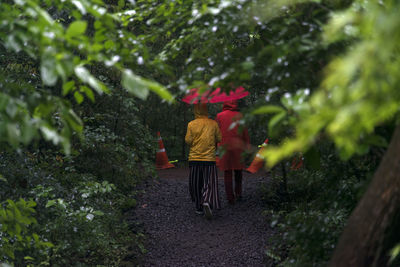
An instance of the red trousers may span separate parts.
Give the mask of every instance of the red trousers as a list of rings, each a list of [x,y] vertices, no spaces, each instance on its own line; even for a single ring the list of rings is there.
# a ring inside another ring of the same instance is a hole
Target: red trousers
[[[242,193],[242,170],[225,170],[224,173],[224,180],[225,188],[227,199],[231,204],[235,201],[235,197],[236,194],[236,198],[241,197]],[[234,193],[233,195],[233,182],[232,171],[234,171],[235,180],[235,196]]]

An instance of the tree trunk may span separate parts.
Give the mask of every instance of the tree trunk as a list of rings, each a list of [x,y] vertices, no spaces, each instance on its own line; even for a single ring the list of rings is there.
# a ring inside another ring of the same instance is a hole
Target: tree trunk
[[[392,239],[388,245],[388,239],[393,238],[391,230],[393,225],[398,223],[395,218],[398,218],[400,205],[400,125],[396,127],[389,146],[366,192],[351,215],[345,227],[329,265],[331,267],[339,267],[349,266],[353,267],[364,266],[387,266],[388,251],[395,243]]]

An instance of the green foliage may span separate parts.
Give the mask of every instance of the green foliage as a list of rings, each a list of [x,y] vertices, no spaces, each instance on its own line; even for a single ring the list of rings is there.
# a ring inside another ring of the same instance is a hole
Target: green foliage
[[[271,137],[275,139],[275,140],[279,140],[278,136],[286,136],[290,135],[293,131],[294,126],[298,121],[298,117],[302,116],[304,113],[308,113],[310,108],[308,103],[306,101],[310,92],[309,88],[303,90],[299,90],[293,95],[289,93],[284,94],[281,98],[280,101],[281,106],[271,105],[265,105],[253,110],[252,114],[256,115],[263,114],[273,114],[270,118],[268,125],[268,131]]]
[[[75,109],[86,125],[81,142],[73,142],[71,155],[64,155],[58,152],[58,149],[43,142],[17,153],[7,150],[0,154],[0,173],[4,174],[0,195],[2,199],[13,198],[20,196],[31,197],[37,204],[35,219],[38,223],[32,227],[40,240],[49,240],[54,246],[47,250],[22,247],[18,252],[21,257],[7,260],[16,264],[24,264],[23,257],[28,256],[33,258],[28,262],[37,265],[51,262],[52,265],[95,265],[118,266],[129,253],[136,256],[129,258],[133,262],[144,250],[142,243],[143,235],[138,231],[134,222],[127,223],[123,213],[136,207],[136,185],[142,180],[155,173],[154,160],[156,145],[154,138],[138,118],[139,111],[135,100],[122,90],[116,90],[97,99],[98,107],[84,103]]]
[[[224,91],[241,84],[252,93],[241,105],[247,112],[243,122],[249,127],[253,144],[259,144],[268,136],[272,144],[265,150],[270,166],[297,152],[303,153],[308,170],[289,176],[289,195],[300,201],[280,214],[278,226],[285,233],[286,247],[289,251],[286,263],[293,259],[298,263],[325,262],[348,213],[357,199],[360,185],[375,165],[361,158],[360,162],[340,163],[335,154],[330,160],[322,159],[333,152],[319,152],[325,137],[331,138],[340,150],[342,158],[369,153],[387,145],[388,134],[380,135],[376,126],[394,122],[399,105],[398,82],[398,3],[394,1],[379,2],[363,1],[260,1],[256,0],[158,1],[93,1],[5,0],[0,6],[0,141],[1,148],[0,171],[4,176],[0,193],[1,199],[34,197],[37,202],[37,223],[25,227],[28,237],[32,227],[38,234],[38,240],[47,239],[55,245],[50,251],[25,249],[26,241],[12,243],[13,249],[29,258],[15,264],[50,262],[57,265],[118,265],[126,254],[128,238],[141,250],[141,234],[130,234],[120,212],[135,206],[135,185],[149,175],[154,175],[155,132],[160,130],[171,159],[185,158],[184,128],[191,117],[191,108],[182,104],[171,106],[154,97],[152,91],[167,103],[180,96],[190,87],[221,87]],[[346,168],[346,175],[325,171]],[[222,107],[215,105],[209,109],[214,116]],[[269,252],[278,261],[285,258],[274,251]],[[61,146],[68,156],[58,153],[57,146]],[[316,222],[327,227],[316,227]]]
[[[139,112],[136,101],[124,92],[120,91],[115,91],[112,95],[103,97],[97,101],[102,104],[92,109],[89,113],[83,109],[82,113],[86,125],[84,133],[85,138],[82,143],[76,144],[75,153],[76,157],[69,164],[82,173],[87,172],[94,174],[100,179],[109,181],[115,184],[122,190],[131,191],[140,180],[145,178],[149,175],[154,175],[154,160],[156,152],[156,144],[155,139],[144,125],[140,121],[138,116]],[[77,164],[77,162],[86,162],[83,165]]]
[[[56,145],[62,145],[67,152],[69,151],[69,135],[74,131],[79,133],[82,129],[81,121],[76,115],[68,102],[56,96],[53,96],[47,92],[42,90],[36,90],[30,84],[16,80],[10,80],[0,75],[0,87],[2,91],[0,94],[0,112],[1,124],[0,129],[1,135],[0,142],[7,142],[11,145],[16,148],[20,146],[20,144],[27,145],[33,140],[37,140],[40,135],[46,140],[50,141]],[[13,66],[7,66],[7,71],[12,72],[21,72],[25,70],[14,64]],[[59,128],[54,128],[54,125],[59,125]],[[53,115],[58,114],[58,116]]]
[[[0,247],[0,260],[3,262],[16,262],[28,264],[32,261],[40,262],[46,260],[49,248],[53,247],[53,243],[42,241],[38,234],[32,231],[32,225],[37,224],[37,222],[34,216],[35,212],[34,208],[37,204],[32,200],[26,201],[22,198],[15,202],[12,200],[8,199],[2,206],[0,210],[0,228],[1,232]],[[28,252],[28,255],[24,254]]]
[[[129,233],[126,223],[122,221],[119,212],[119,202],[126,197],[115,191],[115,186],[105,181],[100,183],[95,181],[94,178],[88,175],[75,175],[71,174],[66,177],[70,180],[80,180],[78,185],[64,186],[54,180],[44,186],[39,185],[32,189],[32,194],[35,195],[41,212],[39,223],[46,225],[46,229],[41,229],[43,235],[53,241],[54,247],[51,251],[51,262],[61,265],[74,265],[77,261],[84,265],[102,264],[108,266],[110,265],[117,266],[127,252],[127,247],[131,241],[126,238],[130,238],[133,242],[136,238],[134,234]],[[58,191],[57,188],[63,188],[64,192]]]
[[[395,247],[394,246],[390,252],[390,258],[389,263],[392,264],[396,262],[397,259],[398,261],[398,256],[400,253],[400,244],[397,244]]]
[[[397,15],[399,7],[397,1],[388,1],[384,3],[372,2],[360,0],[344,11],[333,14],[332,18],[325,28],[325,40],[329,42],[348,40],[352,41],[351,49],[331,62],[325,71],[325,77],[321,85],[321,89],[311,96],[309,103],[310,107],[309,112],[300,115],[300,121],[296,125],[296,137],[286,142],[278,149],[272,148],[266,153],[270,166],[295,151],[304,151],[315,142],[321,132],[325,132],[335,143],[340,150],[342,158],[348,158],[355,153],[362,154],[371,143],[371,135],[374,136],[375,127],[394,119],[397,114],[400,99],[397,91],[399,62],[397,58],[399,47],[397,26],[400,22]],[[374,141],[381,137],[372,137]]]
[[[279,187],[273,185],[266,189],[265,200],[272,205],[273,209],[265,211],[273,217],[270,225],[278,230],[273,238],[273,244],[266,253],[280,266],[325,266],[331,255],[348,217],[363,192],[380,160],[375,160],[376,154],[371,152],[363,157],[354,158],[348,162],[342,162],[334,152],[332,146],[325,144],[320,146],[321,160],[321,168],[317,170],[308,167],[288,172],[288,187],[289,201],[284,203],[276,192]],[[277,178],[279,182],[279,174],[275,174]]]
[[[133,13],[128,10],[132,5],[123,1],[114,4],[101,1],[56,1],[16,0],[3,2],[0,6],[0,88],[0,127],[2,151],[0,162],[5,184],[0,191],[1,199],[30,196],[36,200],[39,212],[34,216],[38,223],[32,226],[36,231],[38,240],[50,240],[55,246],[50,249],[30,249],[28,240],[11,241],[13,251],[18,249],[18,257],[5,259],[17,265],[35,264],[72,265],[118,265],[128,252],[128,246],[141,247],[140,234],[132,234],[122,216],[121,211],[135,206],[134,189],[139,180],[154,172],[154,142],[146,127],[138,120],[136,104],[120,87],[143,99],[151,90],[168,101],[172,100],[171,94],[159,83],[139,76],[143,58],[147,61],[148,47],[142,43],[142,38],[128,25]],[[56,149],[60,144],[67,156],[60,155]],[[97,103],[95,107],[86,105],[85,98]],[[9,223],[9,228],[21,226],[14,221]],[[43,143],[42,138],[55,145]]]
[[[57,145],[61,143],[66,153],[70,152],[70,140],[74,132],[78,134],[82,132],[82,123],[73,111],[70,101],[72,96],[76,103],[81,104],[86,97],[94,102],[94,91],[100,95],[110,91],[104,81],[114,81],[121,75],[130,79],[124,78],[121,85],[138,97],[146,97],[149,89],[168,101],[172,100],[170,93],[162,86],[156,82],[134,75],[130,68],[138,66],[136,51],[146,52],[145,47],[139,44],[140,40],[125,24],[125,20],[130,18],[129,12],[123,13],[107,12],[110,7],[101,1],[58,1],[18,0],[12,2],[8,0],[0,6],[0,52],[3,69],[0,74],[0,86],[2,90],[0,97],[0,114],[3,118],[1,128],[3,140],[17,147],[21,143],[25,145],[40,135]],[[30,99],[22,98],[23,94],[34,94]],[[15,70],[23,72],[21,76],[15,74]],[[29,86],[29,90],[23,90],[25,86]],[[16,85],[13,79],[19,80]],[[27,85],[33,81],[34,85]]]

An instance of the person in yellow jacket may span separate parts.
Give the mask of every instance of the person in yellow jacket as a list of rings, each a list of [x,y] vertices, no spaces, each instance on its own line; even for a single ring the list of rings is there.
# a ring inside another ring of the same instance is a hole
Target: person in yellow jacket
[[[212,209],[220,209],[220,204],[218,190],[218,173],[216,165],[216,151],[217,143],[221,141],[221,134],[217,122],[209,118],[208,115],[207,105],[204,103],[194,105],[195,119],[188,123],[187,132],[185,138],[185,142],[190,146],[189,159],[189,166],[190,170],[189,179],[189,189],[192,201],[195,202],[196,209],[196,213],[201,214],[204,212],[208,219],[212,217]]]

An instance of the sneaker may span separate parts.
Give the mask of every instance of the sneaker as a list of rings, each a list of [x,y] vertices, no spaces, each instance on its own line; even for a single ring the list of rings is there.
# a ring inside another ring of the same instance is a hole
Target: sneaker
[[[205,216],[207,219],[211,219],[212,217],[212,212],[210,207],[208,203],[204,203],[203,205],[203,209],[205,214]]]
[[[199,215],[203,215],[204,213],[202,209],[198,209],[194,212]]]

